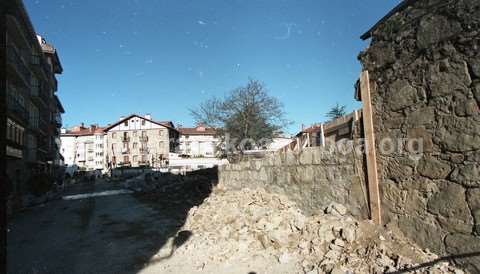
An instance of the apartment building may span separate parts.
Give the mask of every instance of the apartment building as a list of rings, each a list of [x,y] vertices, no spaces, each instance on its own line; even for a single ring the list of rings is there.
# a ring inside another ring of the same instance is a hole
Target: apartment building
[[[106,141],[104,129],[95,125],[91,125],[90,127],[86,127],[82,124],[69,129],[62,129],[61,137],[61,153],[63,156],[65,165],[72,170],[89,171],[93,171],[97,170],[103,172],[107,170],[106,156],[104,151],[106,146]]]
[[[28,191],[27,181],[39,174],[47,174],[54,177],[56,168],[55,164],[60,162],[61,158],[59,154],[58,137],[61,124],[61,115],[64,111],[56,95],[57,89],[57,81],[54,75],[62,73],[62,67],[56,49],[36,34],[22,1],[14,0],[6,3],[6,16],[1,17],[6,27],[6,32],[2,33],[6,46],[6,101],[7,127],[5,131],[7,139],[6,149],[7,157],[7,175],[10,182],[10,189],[11,197],[17,197]]]
[[[213,128],[206,127],[200,124],[193,128],[179,127],[180,136],[179,141],[180,142],[179,149],[179,153],[183,155],[187,155],[191,157],[215,157],[217,151],[217,147],[219,143],[219,138],[217,138],[217,131]]]
[[[127,117],[121,117],[118,122],[106,127],[104,130],[106,134],[106,148],[107,160],[109,168],[115,168],[123,166],[137,167],[141,166],[160,167],[168,164],[169,153],[174,152],[177,146],[179,134],[171,121],[154,121],[150,115],[141,116],[134,114]]]

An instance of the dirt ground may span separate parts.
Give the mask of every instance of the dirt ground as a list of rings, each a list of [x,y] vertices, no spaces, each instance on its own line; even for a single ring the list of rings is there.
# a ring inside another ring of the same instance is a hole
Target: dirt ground
[[[306,218],[287,198],[257,190],[227,191],[220,186],[213,187],[210,183],[182,179],[164,187],[154,193],[132,193],[93,197],[74,200],[59,200],[26,210],[10,220],[8,239],[8,273],[172,273],[232,273],[239,274],[284,273],[333,274],[356,273],[410,273],[398,269],[415,269],[416,273],[464,273],[443,262],[438,262],[433,267],[415,268],[419,264],[435,260],[435,256],[416,248],[408,241],[389,231],[376,231],[366,222],[360,223],[347,216],[340,205],[329,208],[327,213]],[[125,184],[100,181],[66,187],[65,195],[96,193],[123,188]]]

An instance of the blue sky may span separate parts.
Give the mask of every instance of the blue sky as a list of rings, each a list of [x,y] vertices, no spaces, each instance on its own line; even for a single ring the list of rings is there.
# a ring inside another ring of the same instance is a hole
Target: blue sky
[[[211,96],[222,96],[231,90],[246,83],[250,77],[264,82],[271,95],[278,97],[283,102],[287,116],[294,123],[285,130],[291,134],[297,131],[302,123],[307,125],[325,120],[325,114],[336,102],[347,105],[349,111],[361,106],[353,98],[353,86],[360,73],[360,65],[357,59],[358,53],[368,46],[368,41],[362,41],[358,37],[401,1],[397,0],[349,0],[337,1],[315,0],[88,0],[77,1],[46,0],[24,0],[37,33],[42,35],[58,49],[64,71],[59,77],[59,96],[65,108],[64,125],[72,126],[81,122],[105,124],[116,121],[122,115],[151,113],[156,120],[172,120],[185,126],[194,125],[188,110]]]

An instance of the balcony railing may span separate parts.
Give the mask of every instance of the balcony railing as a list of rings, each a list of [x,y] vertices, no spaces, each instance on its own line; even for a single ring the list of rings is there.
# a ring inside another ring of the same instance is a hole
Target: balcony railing
[[[45,133],[47,133],[49,128],[48,124],[45,120],[41,118],[40,120],[39,118],[39,129]]]
[[[20,104],[16,99],[14,96],[9,94],[7,98],[7,109],[15,115],[19,117],[21,119],[25,121],[28,121],[28,113],[25,107]]]
[[[24,80],[25,84],[29,85],[29,84],[31,77],[31,73],[25,64],[25,63],[20,53],[17,48],[13,45],[8,45],[8,49],[7,56],[8,60],[15,68],[22,79]]]

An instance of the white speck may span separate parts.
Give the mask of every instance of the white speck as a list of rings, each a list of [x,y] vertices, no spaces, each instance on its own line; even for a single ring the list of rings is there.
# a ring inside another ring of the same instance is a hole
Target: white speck
[[[148,64],[152,64],[153,62],[153,60],[152,59],[149,59],[145,60],[145,63]]]
[[[206,25],[206,22],[202,21],[203,20],[199,20],[196,22],[200,25]]]
[[[284,23],[286,24],[282,24],[286,27],[286,32],[283,36],[277,37],[275,37],[275,39],[280,40],[285,40],[290,38],[292,30],[293,27],[297,25],[294,23]]]
[[[122,43],[121,45],[120,43],[119,48],[124,48],[125,47]]]
[[[145,73],[143,72],[139,72],[135,73],[135,77],[136,75],[137,77],[145,75]]]
[[[199,71],[198,74],[201,79],[204,75],[204,72],[203,71]]]

